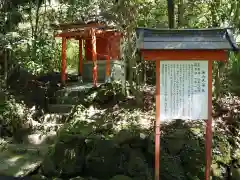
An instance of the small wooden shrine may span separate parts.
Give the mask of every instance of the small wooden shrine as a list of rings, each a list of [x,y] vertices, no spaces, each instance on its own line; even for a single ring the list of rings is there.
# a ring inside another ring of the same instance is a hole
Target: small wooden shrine
[[[79,41],[79,62],[78,73],[81,80],[85,82],[93,81],[94,86],[96,86],[98,82],[103,82],[108,81],[113,79],[116,80],[124,78],[122,66],[123,62],[120,59],[120,46],[122,34],[113,27],[107,26],[105,23],[93,22],[86,23],[82,22],[77,23],[52,25],[55,31],[55,37],[59,37],[62,38],[62,51],[61,74],[61,79],[63,84],[67,83],[66,82],[66,70],[67,58],[66,54],[67,44],[67,40],[74,39]]]

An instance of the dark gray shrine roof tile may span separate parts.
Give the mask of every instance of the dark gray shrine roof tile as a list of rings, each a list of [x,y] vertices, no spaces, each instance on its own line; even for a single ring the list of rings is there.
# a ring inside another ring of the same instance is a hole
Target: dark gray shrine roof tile
[[[136,31],[138,40],[137,41],[137,46],[139,49],[152,50],[166,50],[170,49],[183,50],[233,50],[238,51],[239,49],[233,37],[231,29],[227,28],[223,28],[201,29],[165,29],[143,28],[137,28]]]

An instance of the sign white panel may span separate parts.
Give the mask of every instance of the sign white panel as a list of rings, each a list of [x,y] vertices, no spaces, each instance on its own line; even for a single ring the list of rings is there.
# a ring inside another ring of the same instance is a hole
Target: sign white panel
[[[191,120],[208,119],[208,61],[160,61],[160,117],[161,121],[176,119],[187,119]]]

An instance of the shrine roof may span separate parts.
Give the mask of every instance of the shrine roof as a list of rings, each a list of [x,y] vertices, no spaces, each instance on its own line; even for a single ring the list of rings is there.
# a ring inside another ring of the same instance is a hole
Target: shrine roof
[[[172,49],[181,50],[235,50],[239,51],[239,48],[236,43],[233,36],[231,28],[219,28],[197,29],[166,29],[144,28],[137,28],[136,31],[138,40],[137,42],[137,46],[139,49],[152,50],[174,50]]]
[[[115,29],[115,27],[107,25],[107,23],[100,21],[91,21],[87,22],[80,21],[73,23],[55,24],[51,24],[51,26],[55,31],[54,36],[57,37],[63,37],[79,39],[80,38],[89,38],[90,36],[88,29],[93,28],[96,30],[96,35],[97,37],[101,36],[101,37],[110,33],[116,33],[116,34],[120,33],[119,31]]]
[[[51,27],[56,30],[71,30],[73,29],[82,30],[86,28],[90,28],[91,26],[91,28],[102,29],[114,29],[114,27],[110,26],[108,26],[105,22],[93,21],[87,22],[81,21],[77,21],[79,22],[67,23],[55,24],[51,24]]]

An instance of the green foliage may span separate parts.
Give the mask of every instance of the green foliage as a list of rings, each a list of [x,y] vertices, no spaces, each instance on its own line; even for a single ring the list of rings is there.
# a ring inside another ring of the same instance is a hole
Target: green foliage
[[[21,116],[21,114],[23,115],[21,111],[25,111],[18,105],[20,104],[15,104],[14,99],[7,101],[1,103],[0,108],[1,111],[0,122],[1,125],[7,128],[9,128],[5,130],[10,134],[7,135],[13,135],[18,129],[22,127],[23,122],[22,122],[23,120]]]
[[[85,98],[84,101],[86,103],[83,103],[89,105],[96,104],[105,104],[109,102],[114,103],[115,103],[122,100],[125,96],[124,97],[123,89],[121,84],[117,82],[112,82],[114,83],[108,83],[103,85],[96,89],[93,89],[87,93]]]
[[[229,80],[229,88],[230,92],[232,92],[237,95],[240,95],[240,84],[239,80],[240,76],[240,56],[238,55],[239,56],[232,54],[231,53],[230,59],[229,70],[228,74]]]
[[[0,95],[0,136],[8,137],[12,137],[17,141],[21,141],[23,136],[24,136],[32,130],[32,124],[33,115],[35,111],[33,107],[33,109],[29,109],[24,103],[19,101],[19,100],[12,96],[8,95],[9,92],[1,92]]]
[[[13,50],[15,57],[15,61],[17,62],[34,74],[39,74],[50,70],[54,70],[56,65],[54,61],[55,54],[55,50],[53,46],[53,41],[50,39],[45,39],[47,38],[40,39],[36,42],[36,46],[37,50],[36,51],[36,55],[37,59],[32,59],[31,54],[28,53],[32,51],[32,45],[33,41],[30,37],[25,39],[21,39],[21,41],[15,44]]]
[[[68,40],[67,49],[67,67],[71,70],[76,73],[77,69],[78,71],[79,55],[79,46],[78,41],[70,40],[69,42]],[[60,57],[61,59],[61,56]]]

